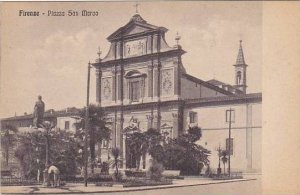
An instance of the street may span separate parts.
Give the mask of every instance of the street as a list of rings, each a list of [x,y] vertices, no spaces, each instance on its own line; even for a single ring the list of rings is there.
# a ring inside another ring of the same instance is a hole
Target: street
[[[40,186],[2,186],[1,191],[2,194],[15,193],[19,193],[30,194],[34,193],[51,194],[107,194],[113,195],[116,194],[137,195],[141,194],[146,195],[164,195],[168,194],[173,195],[197,195],[201,194],[214,195],[257,195],[261,194],[260,190],[261,188],[260,179],[252,180],[239,180],[223,181],[201,180],[196,179],[192,180],[188,180],[174,181],[174,184],[170,186],[142,187],[123,188],[117,187],[98,187],[94,185],[90,184],[87,188],[82,185],[74,184],[69,184],[66,186],[59,188],[47,188]]]
[[[236,182],[226,183],[212,184],[206,185],[192,186],[173,188],[161,189],[157,190],[137,191],[117,193],[115,194],[126,195],[141,195],[139,194],[148,195],[201,195],[199,194],[208,195],[257,195],[261,194],[261,190],[260,192],[261,187],[260,180],[251,180],[249,181]]]

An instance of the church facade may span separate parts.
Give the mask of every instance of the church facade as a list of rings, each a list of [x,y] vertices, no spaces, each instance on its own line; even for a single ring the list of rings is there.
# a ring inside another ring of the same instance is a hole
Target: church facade
[[[212,151],[210,158],[212,168],[216,168],[218,164],[218,157],[215,150],[219,146],[224,148],[228,147],[228,125],[225,121],[225,111],[230,108],[235,109],[231,140],[232,156],[232,170],[238,170],[259,172],[261,167],[260,163],[261,129],[261,105],[262,97],[261,93],[247,94],[246,72],[247,66],[245,62],[241,42],[236,62],[234,66],[236,82],[233,86],[216,80],[204,81],[187,73],[180,57],[186,52],[177,44],[171,48],[165,41],[166,28],[153,25],[145,21],[139,14],[135,14],[126,25],[118,29],[107,38],[110,43],[110,48],[106,56],[92,64],[96,69],[96,96],[98,104],[107,112],[107,120],[111,122],[112,136],[110,146],[121,148],[124,168],[131,167],[129,160],[130,153],[127,144],[127,134],[136,131],[145,131],[150,128],[158,129],[163,134],[170,138],[175,138],[179,135],[184,133],[189,126],[198,126],[202,128],[202,137],[199,143],[208,149]],[[149,167],[148,163],[143,168]]]

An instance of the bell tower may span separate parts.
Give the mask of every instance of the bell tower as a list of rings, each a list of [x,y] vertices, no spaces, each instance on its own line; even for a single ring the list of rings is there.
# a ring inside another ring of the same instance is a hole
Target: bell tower
[[[248,65],[245,62],[242,45],[242,40],[240,40],[240,45],[237,57],[236,64],[232,65],[235,67],[235,87],[240,90],[243,94],[246,94],[247,83],[246,76],[246,70]]]

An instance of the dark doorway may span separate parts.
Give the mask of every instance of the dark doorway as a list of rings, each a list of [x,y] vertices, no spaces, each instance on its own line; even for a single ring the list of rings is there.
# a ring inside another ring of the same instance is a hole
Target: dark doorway
[[[130,137],[131,136],[127,136],[125,141],[126,145],[126,168],[136,168],[136,164],[137,162],[136,157],[132,148],[130,148],[131,143],[132,141]]]

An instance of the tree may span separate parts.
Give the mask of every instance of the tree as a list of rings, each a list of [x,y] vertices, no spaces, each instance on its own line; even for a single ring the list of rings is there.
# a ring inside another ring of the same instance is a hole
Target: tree
[[[82,160],[79,154],[79,147],[75,140],[74,136],[71,132],[60,130],[56,130],[49,132],[49,162],[57,167],[60,171],[62,176],[72,176],[76,174],[78,166]],[[43,132],[39,131],[35,131],[31,133],[18,134],[19,144],[15,152],[15,155],[19,162],[21,166],[22,175],[26,178],[36,178],[38,168],[43,171],[45,168],[45,164],[46,160],[45,156],[46,152],[46,139]],[[36,160],[39,159],[39,162]]]
[[[7,167],[9,164],[9,157],[10,149],[14,147],[16,142],[16,134],[18,131],[18,130],[15,126],[7,124],[6,126],[5,124],[3,128],[1,128],[1,147],[3,148],[6,164]]]
[[[120,165],[122,162],[122,160],[120,158],[120,149],[118,148],[112,148],[112,154],[113,158],[110,164],[112,164],[112,167],[116,168],[115,169],[115,177],[118,182],[121,178],[121,174],[120,174],[118,169]]]
[[[36,159],[40,159],[42,171],[44,169],[45,161],[45,155],[39,155],[41,154],[45,154],[46,149],[45,144],[46,141],[44,137],[41,132],[37,131],[30,133],[23,133],[18,135],[19,144],[18,145],[15,152],[15,156],[18,160],[20,164],[21,172],[23,177],[28,178],[36,178],[36,176],[38,168],[38,164],[36,160]],[[36,148],[40,148],[39,152],[38,150],[37,152]]]
[[[140,163],[142,155],[146,152],[147,148],[146,137],[144,133],[136,132],[134,132],[134,133],[130,135],[129,147],[131,151],[132,155],[134,155],[134,156],[136,160],[135,162],[136,168],[138,171],[140,168]]]
[[[92,173],[94,172],[95,154],[95,147],[96,143],[101,144],[103,140],[109,140],[110,138],[110,129],[105,125],[107,124],[104,118],[105,116],[104,112],[101,108],[101,107],[92,104],[90,105],[89,106],[89,125],[88,136],[90,152]],[[75,122],[76,133],[76,137],[80,139],[81,139],[82,143],[84,138],[85,118],[86,114],[86,110],[82,110],[80,113],[80,119],[76,124]]]
[[[164,145],[164,164],[166,168],[171,169],[177,169],[181,170],[181,174],[190,175],[199,175],[200,164],[202,163],[206,166],[209,162],[208,158],[210,151],[199,145],[194,142],[198,141],[202,135],[200,127],[194,127],[188,129],[186,134],[181,135],[177,138]]]
[[[226,171],[225,170],[225,165],[228,161],[228,151],[226,150],[222,150],[221,153],[221,159],[223,163],[224,167],[224,176]]]
[[[129,136],[130,141],[127,143],[129,143],[129,147],[136,160],[136,169],[138,170],[140,169],[140,165],[141,159],[142,157],[143,163],[143,168],[145,168],[146,154],[149,153],[154,159],[159,160],[160,160],[159,154],[157,153],[156,149],[160,149],[160,142],[162,141],[162,137],[161,134],[155,129],[151,128],[144,132],[135,132]]]
[[[158,162],[154,159],[152,162],[151,166],[149,167],[148,174],[149,175],[151,180],[160,181],[162,177],[162,172],[163,174],[164,169],[162,164]]]
[[[61,174],[62,175],[71,176],[75,175],[77,171],[77,167],[79,167],[82,161],[82,159],[79,153],[80,148],[76,142],[73,133],[69,131],[61,130],[57,130],[59,131],[55,131],[51,132],[50,147],[51,145],[49,154],[50,158],[50,162],[54,165],[60,170]]]

